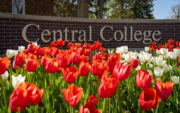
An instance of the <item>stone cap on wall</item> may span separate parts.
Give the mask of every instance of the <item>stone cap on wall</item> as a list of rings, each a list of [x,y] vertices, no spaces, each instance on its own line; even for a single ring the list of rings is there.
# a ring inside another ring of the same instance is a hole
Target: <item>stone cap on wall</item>
[[[54,21],[71,22],[77,22],[98,23],[128,23],[126,24],[131,23],[180,23],[180,19],[93,19],[83,18],[67,17],[61,17],[49,16],[45,16],[29,15],[18,14],[6,13],[1,13],[0,11],[0,18],[18,19],[29,20],[46,21]]]

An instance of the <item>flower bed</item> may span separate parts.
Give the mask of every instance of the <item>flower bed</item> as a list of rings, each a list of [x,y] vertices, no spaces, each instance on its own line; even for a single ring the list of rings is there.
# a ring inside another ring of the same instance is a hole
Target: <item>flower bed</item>
[[[117,50],[108,50],[107,54],[99,41],[95,41],[93,45],[86,43],[82,45],[79,43],[68,43],[68,49],[66,50],[62,49],[66,42],[60,39],[56,42],[51,42],[50,47],[40,47],[36,44],[29,44],[26,50],[23,46],[18,47],[18,50],[7,50],[6,54],[7,57],[0,58],[0,113],[21,112],[23,113],[28,112],[40,113],[44,112],[53,113],[57,112],[62,113],[125,113],[137,113],[143,112],[152,113],[160,113],[171,112],[175,113],[180,112],[180,98],[179,94],[180,88],[179,80],[180,72],[180,42],[174,42],[174,40],[168,40],[168,43],[163,45],[158,45],[154,41],[149,47],[145,47],[144,51],[137,52],[129,51],[127,46],[122,46],[115,49]]]

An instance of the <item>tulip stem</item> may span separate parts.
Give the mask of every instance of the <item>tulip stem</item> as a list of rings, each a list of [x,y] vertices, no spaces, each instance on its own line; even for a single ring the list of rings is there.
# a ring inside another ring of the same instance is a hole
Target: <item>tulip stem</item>
[[[20,107],[18,107],[18,113],[21,113]]]
[[[140,111],[140,105],[138,105],[138,109],[137,113],[140,113],[141,109]]]
[[[5,109],[6,113],[8,111],[7,108],[8,110],[7,105],[6,97],[7,99],[6,94],[5,90],[6,91],[4,88],[3,94],[4,92],[4,97],[5,105]]]
[[[111,101],[110,99],[112,98],[108,98],[109,102],[108,105],[109,109],[109,113],[110,113],[110,109]]]
[[[156,107],[155,113],[158,113],[159,105],[158,103],[157,109]]]
[[[35,108],[35,113],[39,112],[38,111],[38,105],[36,105]]]
[[[106,102],[108,98],[105,98],[104,101],[103,113],[106,113],[107,109],[106,111],[107,106],[107,102]]]

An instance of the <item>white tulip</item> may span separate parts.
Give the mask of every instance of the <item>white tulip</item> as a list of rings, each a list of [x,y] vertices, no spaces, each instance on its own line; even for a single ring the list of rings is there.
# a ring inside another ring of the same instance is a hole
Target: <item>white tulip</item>
[[[140,52],[138,56],[141,63],[150,62],[152,61],[152,54],[143,52]]]
[[[6,55],[8,58],[12,58],[14,54],[13,55],[13,50],[7,49],[6,51]]]
[[[164,48],[162,48],[159,50],[160,54],[164,55],[168,53],[168,49]]]
[[[25,78],[25,76],[23,77],[20,73],[16,78],[13,74],[12,77],[12,85],[15,89],[21,82],[24,82]]]
[[[132,58],[130,54],[125,54],[125,56],[124,57],[126,62],[129,63],[130,63],[130,62]]]
[[[164,59],[168,59],[169,57],[168,53],[166,54],[164,54],[163,57]]]
[[[155,67],[154,69],[154,73],[157,77],[161,77],[163,75],[164,69],[162,69],[159,67]]]
[[[3,80],[7,80],[9,75],[8,71],[6,71],[6,72],[0,75]]]
[[[32,42],[32,44],[38,47],[41,46],[37,44],[37,42]]]
[[[160,51],[161,50],[156,50],[156,52],[159,56],[161,54]]]
[[[141,68],[142,67],[138,65],[136,69],[136,70],[140,70]]]
[[[148,71],[150,75],[152,75],[152,71],[150,70],[146,70]]]
[[[165,64],[166,66],[166,60],[157,60],[156,63],[157,65],[163,67]]]
[[[14,50],[13,53],[14,57],[15,56],[18,54],[18,50]]]
[[[152,58],[152,62],[153,62],[159,66],[164,67],[162,66],[166,65],[166,60],[164,60],[162,55],[157,56],[159,57],[154,57]]]
[[[131,55],[132,58],[137,59],[138,55],[138,53],[136,52],[129,51],[131,52],[127,52]]]
[[[151,67],[152,69],[153,65],[154,64],[149,63],[149,67]]]
[[[17,55],[18,53],[18,51],[17,50],[7,49],[6,54],[6,55],[8,58],[12,58],[12,57]]]
[[[143,48],[145,49],[145,52],[149,52],[150,50],[150,48],[148,47]]]
[[[179,77],[175,76],[172,76],[171,79],[174,84],[179,84]]]
[[[170,65],[168,65],[169,71],[172,70],[172,66]]]
[[[128,46],[120,46],[122,47],[117,47],[116,49],[116,53],[122,53],[120,54],[124,53],[127,53],[128,51]]]
[[[23,52],[25,50],[25,46],[19,46],[18,49],[19,52]]]
[[[170,65],[165,64],[163,67],[164,71],[164,72],[168,72],[168,71],[172,70],[172,66]]]
[[[180,57],[180,49],[175,49],[177,48],[173,49],[173,50],[177,57]]]
[[[168,57],[169,55],[170,59],[176,59],[177,57],[177,55],[173,52],[168,52]]]

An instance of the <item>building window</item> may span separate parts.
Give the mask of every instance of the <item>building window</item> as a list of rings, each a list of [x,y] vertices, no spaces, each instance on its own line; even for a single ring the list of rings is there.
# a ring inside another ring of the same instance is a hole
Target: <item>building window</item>
[[[12,0],[12,13],[17,14],[25,14],[25,0]]]

